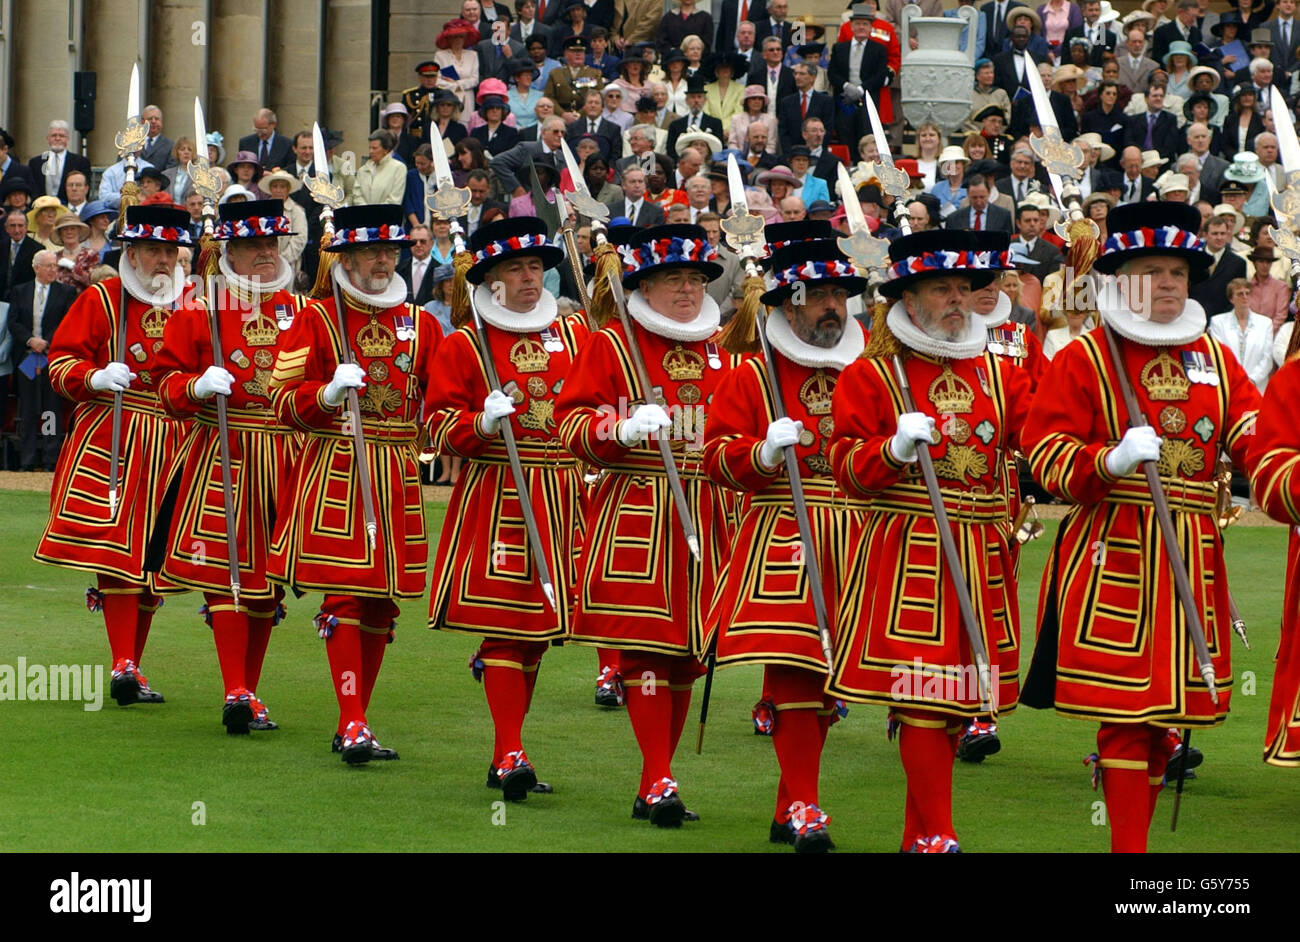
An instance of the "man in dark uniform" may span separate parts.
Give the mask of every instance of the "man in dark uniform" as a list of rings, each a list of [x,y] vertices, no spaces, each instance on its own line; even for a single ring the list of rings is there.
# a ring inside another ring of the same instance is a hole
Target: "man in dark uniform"
[[[408,133],[419,142],[425,139],[425,127],[430,119],[432,106],[433,94],[436,88],[439,71],[437,64],[431,59],[418,64],[415,69],[419,77],[419,84],[402,92],[401,101],[410,115]]]
[[[1002,131],[1004,131],[1006,116],[997,105],[989,105],[975,115],[975,119],[981,126],[981,134],[985,138],[989,153],[988,158],[1009,166],[1012,139]]]

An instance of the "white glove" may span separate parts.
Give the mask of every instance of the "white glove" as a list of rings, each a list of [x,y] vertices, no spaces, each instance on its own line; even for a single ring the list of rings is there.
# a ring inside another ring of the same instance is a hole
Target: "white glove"
[[[501,420],[515,413],[516,408],[511,398],[498,390],[492,390],[484,400],[483,413],[479,420],[481,431],[487,436],[492,436],[497,434]]]
[[[1143,425],[1129,428],[1117,446],[1106,456],[1105,463],[1107,471],[1118,478],[1133,473],[1141,462],[1159,460],[1162,440],[1152,427]]]
[[[853,103],[862,102],[864,95],[863,89],[860,86],[852,84],[845,84],[842,89],[842,97],[847,101]]]
[[[336,368],[333,379],[328,383],[323,392],[322,397],[326,403],[332,407],[337,407],[342,404],[346,397],[346,389],[365,389],[365,375],[362,369],[356,364],[339,364]]]
[[[208,367],[195,383],[194,390],[196,396],[201,399],[207,399],[218,393],[224,396],[230,396],[235,378],[231,373],[222,368],[213,365]]]
[[[672,423],[664,409],[657,404],[651,403],[638,406],[629,417],[618,424],[617,429],[618,439],[623,446],[629,448],[646,439],[653,432],[670,427]]]
[[[788,417],[784,417],[769,424],[764,444],[760,447],[759,460],[767,469],[776,468],[782,461],[784,446],[796,444],[803,430],[803,424]]]
[[[131,372],[127,364],[120,362],[111,362],[104,368],[93,372],[89,379],[90,386],[96,390],[112,392],[123,392],[127,390],[131,381],[137,378],[137,374]]]
[[[920,441],[933,442],[933,436],[936,426],[934,419],[921,413],[903,413],[898,416],[897,430],[889,444],[890,452],[896,460],[906,463],[916,460],[916,443]]]

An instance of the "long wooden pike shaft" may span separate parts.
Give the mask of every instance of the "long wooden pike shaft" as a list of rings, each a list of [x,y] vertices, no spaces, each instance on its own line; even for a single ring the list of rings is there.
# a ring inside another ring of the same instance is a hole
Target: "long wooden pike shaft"
[[[798,459],[793,445],[787,445],[782,451],[803,549],[803,562],[806,569],[823,652],[829,673],[833,668],[833,648],[829,626],[829,619],[820,567],[798,465]],[[756,327],[767,367],[775,412],[778,419],[787,417],[783,401],[777,365],[767,334],[765,321]]]
[[[529,545],[534,558],[537,576],[544,594],[552,610],[557,611],[557,601],[537,523],[526,476],[523,470],[511,421],[508,416],[501,420],[499,427],[506,449],[513,479],[528,537]],[[474,291],[471,286],[468,297],[489,386],[495,391],[502,391],[499,375],[492,357],[487,333],[474,300]]]
[[[946,573],[957,595],[963,622],[975,662],[980,688],[980,695],[991,715],[996,716],[997,704],[992,686],[988,657],[981,632],[974,613],[973,604],[938,483],[928,442],[916,442],[917,457],[928,492],[945,562]],[[900,388],[905,409],[911,413],[917,410],[902,359],[897,353],[893,358],[893,365]]]
[[[113,396],[112,427],[109,478],[109,497],[110,519],[116,515],[120,477],[120,469],[123,403],[123,392],[115,391]],[[125,362],[126,352],[126,325],[128,301],[128,294],[123,280],[120,292],[115,349],[113,356],[114,362]]]
[[[368,453],[365,446],[364,433],[358,397],[354,388],[348,387],[347,396],[354,452],[354,460],[358,474],[358,483],[361,491],[364,520],[370,547],[375,550],[377,539],[377,523],[372,490],[372,481]],[[338,331],[340,339],[341,359],[344,364],[354,363],[346,329],[344,298],[336,282],[333,287]]]
[[[681,483],[679,473],[672,455],[668,437],[662,434],[656,437],[665,472],[674,503],[689,548],[697,563],[701,558],[699,541]],[[626,303],[621,284],[616,276],[610,273],[609,281],[617,307],[640,388],[640,398],[649,404],[652,387],[641,350],[636,340],[635,329],[627,310]]]
[[[226,538],[231,595],[238,610],[241,585],[240,581],[237,530],[237,520],[234,509],[234,504],[228,418],[226,397],[218,393],[214,395],[217,412],[220,462],[226,531]],[[205,299],[209,309],[209,322],[214,366],[224,369],[224,360],[221,342],[217,304],[209,284]]]
[[[1177,533],[1155,462],[1142,463],[1151,499],[1160,529],[1165,556],[1173,572],[1177,594],[1184,612],[1186,628],[1192,642],[1200,674],[1207,685],[1212,702],[1217,706],[1219,701],[1213,662],[1209,653],[1199,612],[1191,587],[1186,564],[1179,546]],[[1103,323],[1102,327],[1127,408],[1130,427],[1149,424],[1139,405],[1113,332],[1108,324]]]

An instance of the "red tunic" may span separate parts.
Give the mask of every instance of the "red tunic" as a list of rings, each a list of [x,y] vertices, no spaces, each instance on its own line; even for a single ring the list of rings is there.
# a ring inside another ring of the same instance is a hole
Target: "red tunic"
[[[672,447],[700,545],[701,561],[696,563],[688,548],[662,465],[657,440],[646,440],[628,450],[617,441],[615,423],[635,410],[632,390],[638,387],[621,324],[615,323],[593,334],[575,359],[556,406],[562,441],[579,460],[604,471],[591,494],[572,630],[575,642],[699,657],[704,651],[706,618],[730,539],[733,498],[708,480],[703,467],[703,439],[709,404],[730,367],[729,357],[709,341],[674,341],[637,326],[636,335],[657,400],[673,416]]]
[[[159,355],[166,323],[173,315],[171,307],[157,307],[128,296],[126,320],[126,362],[138,377],[123,395],[120,475],[116,515],[110,515],[108,499],[114,394],[89,387],[90,374],[112,362],[117,348],[118,310],[123,292],[121,278],[112,278],[83,292],[69,309],[51,343],[49,374],[52,387],[60,395],[77,403],[66,443],[60,453],[51,494],[51,515],[35,554],[36,560],[146,584],[156,591],[168,587],[163,579],[144,570],[147,544],[161,508],[184,425],[167,417],[160,405],[157,391]],[[188,295],[179,302],[182,309],[195,304]]]
[[[218,300],[224,368],[236,376],[231,395],[226,399],[241,597],[264,599],[275,597],[275,588],[265,577],[277,496],[298,447],[296,432],[279,421],[271,402],[270,381],[281,338],[305,300],[284,290],[266,295],[254,311],[250,301],[225,288]],[[194,589],[227,592],[230,583],[216,398],[198,399],[193,393],[194,383],[213,362],[209,315],[203,310],[180,312],[168,322],[158,367],[160,396],[164,408],[174,417],[194,419],[181,452],[183,466],[162,572],[171,580]]]
[[[404,303],[384,310],[345,300],[345,331],[354,361],[367,373],[367,386],[358,397],[378,530],[376,548],[371,549],[366,531],[346,398],[339,407],[328,407],[321,396],[341,360],[341,344],[333,298],[308,304],[282,340],[272,377],[273,398],[280,422],[306,431],[302,451],[281,494],[268,567],[269,578],[298,589],[384,598],[416,598],[424,593],[428,544],[418,472],[418,439],[421,405],[433,375],[432,364],[441,334],[436,322],[424,309]]]
[[[1294,421],[1294,411],[1300,399],[1300,359],[1292,358],[1270,379],[1247,459],[1255,464],[1251,487],[1262,508],[1273,518],[1290,525],[1290,537],[1280,642],[1268,715],[1264,760],[1270,764],[1300,768],[1300,433]]]
[[[476,332],[468,326],[452,334],[440,348],[426,402],[431,445],[440,452],[468,459],[451,496],[435,560],[429,626],[493,637],[543,640],[567,636],[582,531],[585,490],[578,465],[559,440],[554,407],[574,355],[588,335],[579,318],[555,321],[545,337],[537,331],[516,333],[485,324],[494,363],[504,390],[517,400],[517,412],[510,418],[559,609],[552,612],[538,582],[505,445],[499,434],[486,439],[476,426],[489,388]],[[543,341],[563,344],[562,349],[547,351]]]
[[[1036,397],[1023,433],[1034,479],[1054,495],[1075,505],[1064,518],[1044,573],[1039,608],[1041,633],[1058,630],[1054,704],[1062,715],[1110,723],[1150,723],[1196,727],[1217,725],[1227,714],[1233,681],[1230,655],[1231,627],[1225,566],[1216,513],[1215,467],[1220,450],[1228,451],[1236,466],[1246,468],[1246,432],[1259,405],[1259,393],[1229,352],[1207,337],[1173,347],[1144,346],[1115,335],[1140,406],[1164,441],[1159,466],[1215,669],[1220,701],[1215,707],[1199,674],[1142,470],[1117,480],[1103,464],[1127,426],[1127,412],[1100,327],[1063,349],[1052,361],[1043,382],[1051,394]],[[1183,354],[1199,354],[1219,378],[1219,386],[1189,381]],[[1040,668],[1049,679],[1052,666],[1036,654],[1032,681],[1037,706]],[[1051,651],[1040,638],[1039,651]]]
[[[1035,393],[1048,359],[1043,355],[1041,342],[1025,324],[1008,321],[1000,326],[989,328],[989,351],[1000,358],[1005,359],[1016,367],[1024,369],[1030,381],[1030,397]],[[1023,456],[1018,450],[1010,450],[1003,466],[1005,475],[1003,489],[1007,496],[1008,512],[1009,519],[1014,522],[1021,509],[1020,466]],[[1013,538],[1011,546],[1017,574],[1019,558],[1019,544]]]
[[[963,716],[981,715],[979,687],[957,597],[949,578],[927,492],[918,464],[899,464],[888,449],[904,406],[890,360],[860,359],[842,374],[833,402],[834,430],[830,451],[834,477],[849,495],[871,501],[863,535],[852,555],[838,618],[834,672],[828,691],[842,698]],[[1010,712],[1019,696],[1019,621],[1003,481],[1006,456],[1017,444],[1030,393],[1027,374],[986,352],[970,359],[944,360],[912,352],[905,365],[918,410],[934,418],[942,440],[931,453],[991,668],[997,672],[998,711]]]
[[[774,415],[768,367],[761,358],[744,361],[720,386],[708,425],[704,461],[710,477],[718,484],[750,494],[722,574],[710,617],[710,631],[722,631],[717,648],[717,666],[745,663],[782,664],[826,672],[826,664],[806,572],[800,560],[802,544],[785,465],[768,471],[757,459]],[[826,452],[831,430],[831,396],[841,372],[836,368],[809,368],[774,352],[786,415],[804,424],[805,440],[795,446],[832,634],[849,551],[861,534],[864,503],[849,500],[833,479]]]

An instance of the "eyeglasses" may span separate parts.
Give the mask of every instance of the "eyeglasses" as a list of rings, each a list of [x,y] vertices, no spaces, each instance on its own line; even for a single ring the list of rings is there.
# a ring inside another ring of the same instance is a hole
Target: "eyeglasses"
[[[703,288],[707,283],[707,279],[702,273],[677,271],[667,273],[661,276],[662,283],[673,289],[679,289],[685,286],[693,288]]]

